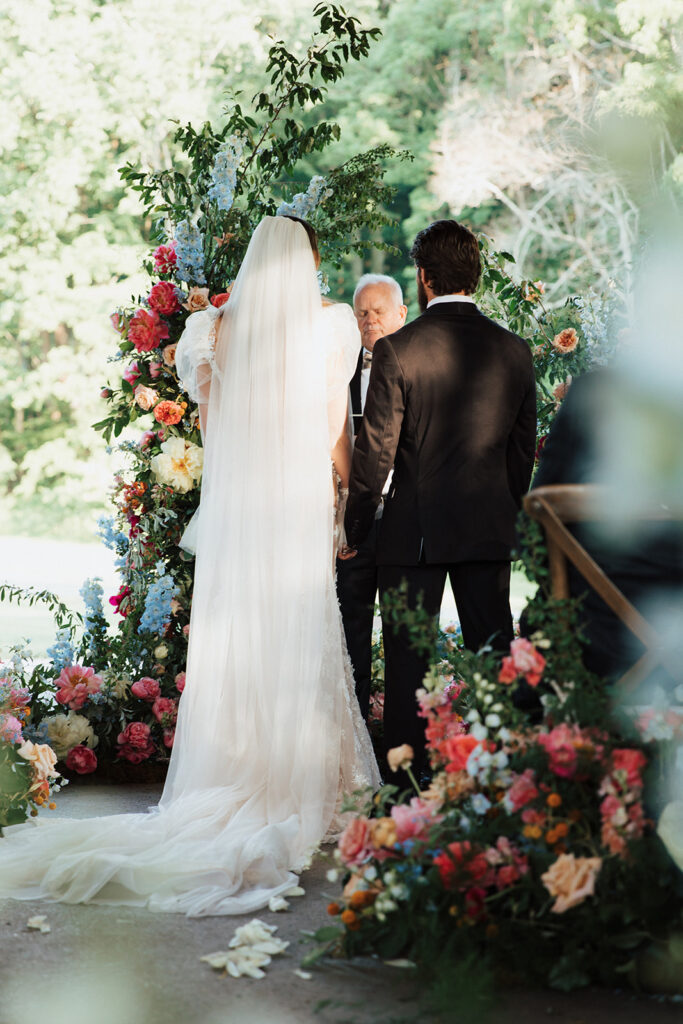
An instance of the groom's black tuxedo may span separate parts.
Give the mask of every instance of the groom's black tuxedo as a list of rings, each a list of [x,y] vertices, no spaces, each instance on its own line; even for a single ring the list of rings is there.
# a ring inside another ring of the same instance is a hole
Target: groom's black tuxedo
[[[412,604],[421,590],[427,610],[438,615],[447,573],[451,579],[466,646],[475,650],[495,633],[497,646],[504,647],[513,636],[509,602],[509,563],[520,499],[528,488],[534,460],[536,421],[535,384],[531,352],[526,342],[487,318],[470,302],[447,301],[432,305],[416,320],[376,343],[363,422],[355,444],[345,525],[349,547],[360,544],[371,528],[386,476],[394,465],[392,486],[386,499],[377,546],[380,595],[406,579]],[[385,630],[385,735],[388,748],[408,741],[415,748],[417,769],[424,754],[423,726],[415,713],[414,690],[421,685],[427,663],[415,654],[404,631]]]

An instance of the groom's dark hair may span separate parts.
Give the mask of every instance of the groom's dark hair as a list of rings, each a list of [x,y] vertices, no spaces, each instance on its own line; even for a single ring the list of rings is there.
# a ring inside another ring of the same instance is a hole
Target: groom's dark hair
[[[409,254],[416,266],[424,271],[425,279],[436,295],[444,295],[461,292],[471,294],[476,290],[481,273],[481,261],[478,243],[474,233],[454,219],[442,219],[434,222],[418,233]]]
[[[315,258],[319,258],[319,252],[316,232],[312,225],[304,219],[291,215],[283,214],[286,218],[302,225],[306,231]]]

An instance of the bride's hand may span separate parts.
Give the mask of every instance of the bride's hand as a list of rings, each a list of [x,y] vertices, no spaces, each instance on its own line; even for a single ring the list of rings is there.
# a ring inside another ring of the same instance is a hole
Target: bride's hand
[[[346,545],[342,545],[337,553],[337,557],[342,560],[349,560],[357,555],[357,549],[350,548]]]

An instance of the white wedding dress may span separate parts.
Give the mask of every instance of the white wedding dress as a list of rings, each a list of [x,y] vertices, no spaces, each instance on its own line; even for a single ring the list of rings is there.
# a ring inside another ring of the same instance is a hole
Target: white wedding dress
[[[322,308],[311,249],[303,227],[285,218],[265,218],[256,230],[220,321],[213,309],[191,316],[177,352],[178,373],[207,420],[201,511],[194,528],[197,553],[187,671],[168,776],[159,805],[148,813],[75,820],[42,819],[7,829],[0,843],[0,895],[14,898],[144,905],[153,910],[198,915],[251,913],[293,886],[318,844],[341,831],[340,804],[343,793],[380,783],[368,733],[360,716],[337,603],[333,568],[335,503],[329,448],[361,344],[350,307],[339,305]]]

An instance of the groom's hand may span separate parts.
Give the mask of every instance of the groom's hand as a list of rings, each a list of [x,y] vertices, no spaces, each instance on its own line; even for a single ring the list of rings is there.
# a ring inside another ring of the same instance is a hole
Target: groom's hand
[[[344,560],[349,560],[357,555],[357,549],[350,548],[346,545],[342,545],[339,549],[337,554],[337,558]]]

